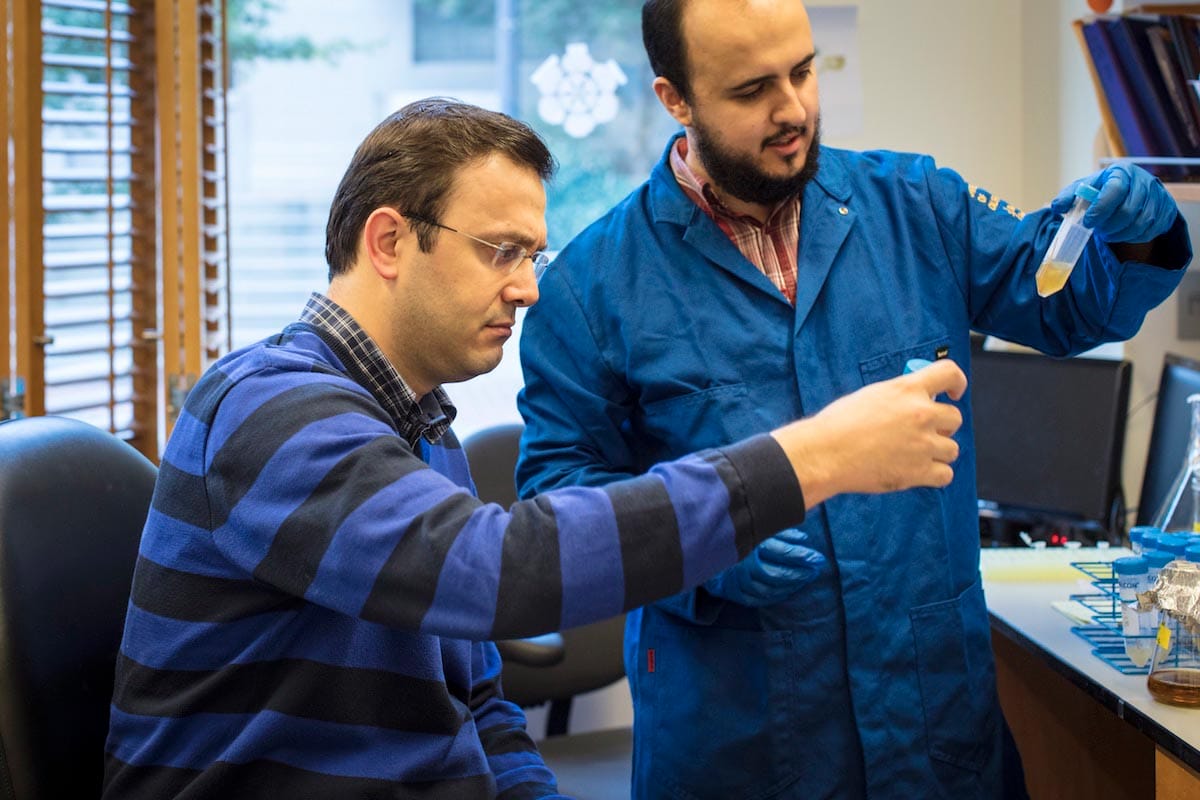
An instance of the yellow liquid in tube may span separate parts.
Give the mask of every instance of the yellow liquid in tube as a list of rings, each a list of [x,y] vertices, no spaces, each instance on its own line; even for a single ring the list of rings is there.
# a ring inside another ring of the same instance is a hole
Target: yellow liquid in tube
[[[1036,285],[1039,296],[1046,297],[1058,292],[1065,286],[1074,265],[1055,261],[1044,261],[1039,268],[1035,277]]]

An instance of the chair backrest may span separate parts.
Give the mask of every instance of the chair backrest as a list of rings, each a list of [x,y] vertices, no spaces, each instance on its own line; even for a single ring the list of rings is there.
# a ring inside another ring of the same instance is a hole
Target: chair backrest
[[[569,699],[577,695],[607,687],[625,676],[623,656],[624,615],[561,631],[563,655],[562,661],[550,666],[538,667],[505,660],[503,670],[503,691],[506,698],[523,707],[535,706],[552,701]]]
[[[519,454],[519,445],[524,426],[518,422],[486,428],[469,435],[462,444],[479,498],[485,502],[496,503],[507,509],[517,500],[515,481],[515,469]]]
[[[48,798],[95,798],[100,792],[114,671],[142,528],[148,512],[156,474],[154,465],[129,445],[110,434],[79,421],[55,417],[34,417],[0,423],[0,797],[4,800],[44,800]]]
[[[561,632],[564,656],[556,663],[545,666],[536,666],[505,658],[502,677],[505,697],[521,706],[532,706],[555,700],[565,700],[573,696],[605,687],[624,677],[623,648],[624,615]],[[517,500],[514,475],[523,425],[507,424],[485,429],[465,438],[463,446],[480,499],[508,507]],[[502,656],[507,650],[501,647]]]

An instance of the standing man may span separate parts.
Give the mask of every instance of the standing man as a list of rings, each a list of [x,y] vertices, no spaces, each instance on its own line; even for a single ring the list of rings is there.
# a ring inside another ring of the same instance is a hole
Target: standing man
[[[526,316],[521,353],[527,383],[519,401],[526,423],[518,481],[524,496],[567,485],[604,485],[700,447],[719,446],[824,408],[840,395],[901,374],[910,359],[950,358],[967,368],[972,328],[1064,357],[1136,333],[1146,311],[1170,295],[1192,255],[1185,223],[1161,183],[1137,167],[1115,166],[1086,179],[1101,191],[1084,221],[1096,232],[1065,290],[1045,300],[1037,297],[1034,275],[1072,195],[1069,188],[1047,209],[1024,215],[976,190],[926,156],[881,152],[858,153],[820,147],[815,48],[801,0],[651,0],[643,6],[643,34],[660,102],[685,131],[671,141],[647,182],[566,246],[542,288],[544,302]],[[998,706],[986,608],[980,578],[973,436],[968,424],[957,435],[966,457],[949,487],[834,499],[706,583],[629,615],[624,650],[635,710],[634,797],[688,800],[856,798],[992,798],[1024,795],[1020,766]],[[813,551],[825,559],[814,578]]]
[[[686,589],[730,565],[836,491],[870,492],[950,482],[961,413],[933,396],[965,392],[963,372],[948,362],[849,396],[810,420],[653,468],[650,474],[601,489],[566,489],[504,509],[475,499],[465,457],[449,427],[455,412],[439,384],[471,378],[498,365],[518,307],[534,304],[544,267],[545,191],[554,163],[543,142],[526,126],[506,116],[435,98],[411,104],[382,122],[358,148],[334,197],[327,230],[328,292],[313,295],[296,324],[215,364],[191,392],[165,450],[135,573],[112,703],[104,798],[111,800],[200,800],[421,798],[428,800],[558,797],[554,780],[527,735],[522,711],[502,698],[497,650],[487,639],[520,637],[594,621]]]

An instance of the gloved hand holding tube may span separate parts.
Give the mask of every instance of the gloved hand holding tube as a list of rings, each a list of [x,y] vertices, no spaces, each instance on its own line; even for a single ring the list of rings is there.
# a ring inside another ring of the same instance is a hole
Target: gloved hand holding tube
[[[1167,232],[1175,221],[1178,211],[1176,203],[1160,180],[1142,168],[1132,164],[1112,164],[1101,171],[1073,183],[1061,191],[1050,204],[1050,209],[1057,214],[1065,214],[1073,205],[1077,186],[1082,182],[1095,187],[1099,193],[1081,220],[1082,226],[1092,229],[1096,236],[1107,243],[1146,243]]]
[[[751,607],[762,607],[782,601],[793,594],[816,577],[827,561],[822,554],[806,546],[807,535],[799,528],[789,528],[762,542],[742,561],[711,579],[705,584],[705,588],[713,595]]]
[[[1038,295],[1045,297],[1055,294],[1065,286],[1076,263],[1093,231],[1099,239],[1112,246],[1114,255],[1123,261],[1148,259],[1152,240],[1170,230],[1178,214],[1175,202],[1160,181],[1143,169],[1131,164],[1116,164],[1066,187],[1051,203],[1050,210],[1065,215],[1036,275]]]

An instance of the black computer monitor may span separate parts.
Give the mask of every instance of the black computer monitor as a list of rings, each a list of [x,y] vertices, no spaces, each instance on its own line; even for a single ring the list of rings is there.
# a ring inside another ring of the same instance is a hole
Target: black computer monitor
[[[1143,482],[1135,518],[1139,525],[1151,524],[1165,500],[1173,482],[1184,461],[1191,422],[1190,410],[1186,402],[1187,396],[1200,392],[1200,362],[1177,354],[1166,353],[1159,383]]]
[[[977,453],[977,476],[981,515],[1032,523],[1062,523],[1071,527],[1095,531],[1094,538],[1116,539],[1124,530],[1124,501],[1121,486],[1121,467],[1131,374],[1130,362],[1091,358],[1056,359],[1034,354],[980,350],[972,354],[970,385]]]

